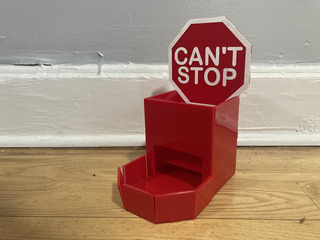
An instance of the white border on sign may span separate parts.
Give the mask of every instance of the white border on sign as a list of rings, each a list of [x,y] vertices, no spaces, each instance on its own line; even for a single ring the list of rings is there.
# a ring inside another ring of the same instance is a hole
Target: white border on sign
[[[251,54],[251,44],[247,40],[236,28],[226,17],[222,16],[221,17],[209,18],[190,19],[185,25],[174,39],[169,46],[168,50],[169,64],[169,79],[172,84],[176,90],[186,103],[201,105],[205,105],[214,106],[214,105],[198,103],[190,102],[190,101],[172,79],[172,55],[171,50],[180,38],[185,32],[191,24],[206,23],[223,22],[226,26],[238,39],[241,43],[245,46],[246,50],[245,64],[244,83],[242,87],[241,87],[235,92],[227,99],[225,101],[239,95],[249,86],[250,80],[250,76]]]

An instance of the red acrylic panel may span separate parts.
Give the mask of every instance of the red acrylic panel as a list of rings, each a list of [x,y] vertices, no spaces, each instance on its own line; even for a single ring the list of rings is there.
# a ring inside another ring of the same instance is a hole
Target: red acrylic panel
[[[124,206],[127,210],[154,223],[170,222],[193,219],[210,203],[211,199],[227,181],[231,178],[235,171],[238,125],[239,97],[233,98],[216,106],[186,104],[175,90],[166,93],[145,99],[146,148],[147,154],[123,166],[123,173],[118,169],[118,185]]]

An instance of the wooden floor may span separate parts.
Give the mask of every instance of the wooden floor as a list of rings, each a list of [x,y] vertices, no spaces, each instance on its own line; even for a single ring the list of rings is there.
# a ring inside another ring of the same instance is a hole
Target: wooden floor
[[[239,147],[238,152],[236,174],[221,190],[196,220],[156,225],[148,222],[124,210],[116,184],[116,168],[144,154],[145,148],[108,148],[74,149],[0,149],[0,239],[167,239],[274,239],[315,239],[320,240],[320,147],[257,148]]]

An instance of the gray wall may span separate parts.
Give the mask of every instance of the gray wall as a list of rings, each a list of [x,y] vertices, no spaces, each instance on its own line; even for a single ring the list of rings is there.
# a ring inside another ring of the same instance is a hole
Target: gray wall
[[[265,1],[249,0],[245,1],[203,0],[193,1],[173,0],[98,0],[94,1],[78,0],[0,0],[0,64],[82,64],[103,62],[108,63],[144,63],[148,64],[167,63],[167,47],[181,29],[188,19],[221,16],[227,16],[231,21],[253,45],[253,63],[320,63],[320,1],[275,0]]]

